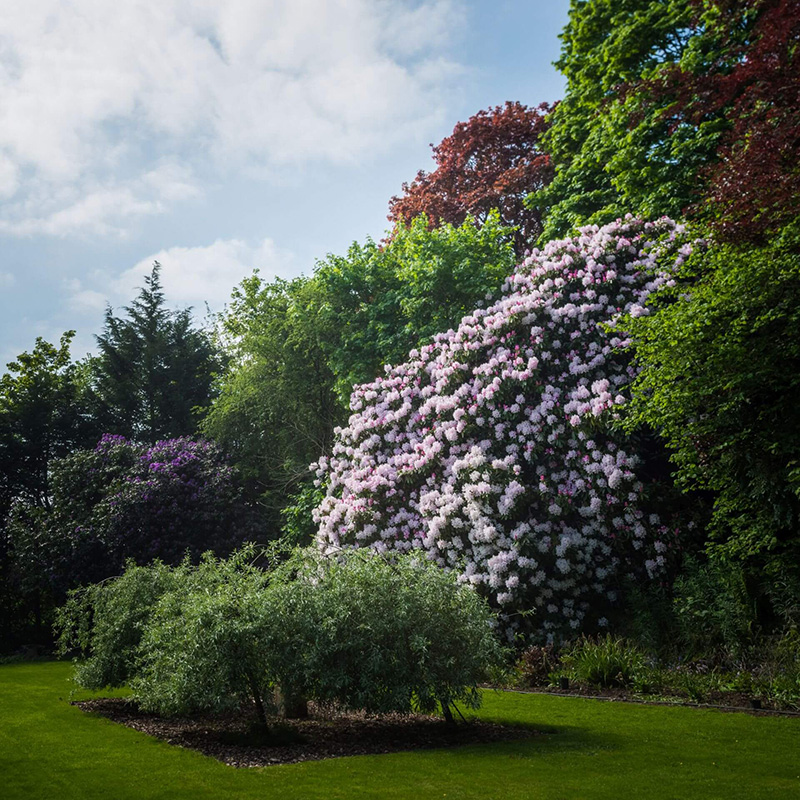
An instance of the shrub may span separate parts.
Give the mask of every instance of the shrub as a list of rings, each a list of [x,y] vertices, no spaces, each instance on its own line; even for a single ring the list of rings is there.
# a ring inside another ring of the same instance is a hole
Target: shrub
[[[130,681],[135,696],[143,708],[165,714],[230,710],[252,702],[262,723],[273,691],[278,689],[286,707],[308,698],[322,704],[380,712],[433,711],[438,703],[448,721],[457,702],[476,708],[480,702],[478,688],[504,656],[492,631],[493,616],[483,598],[431,564],[411,555],[385,559],[377,555],[353,551],[326,558],[315,551],[301,551],[283,565],[263,570],[253,565],[255,551],[251,547],[224,561],[208,556],[195,568],[188,561],[173,570],[158,563],[145,569],[131,565],[122,577],[74,594],[60,614],[64,647],[78,644],[88,655],[76,671],[79,684],[93,688]]]
[[[683,571],[674,584],[675,606],[679,632],[687,654],[691,657],[715,655],[724,659],[742,657],[753,643],[756,635],[756,613],[755,604],[746,584],[744,572],[740,564],[719,559],[713,559],[704,564],[687,558]]]
[[[277,662],[274,671],[279,683],[320,702],[377,712],[431,711],[439,704],[448,720],[457,701],[474,708],[480,704],[478,685],[489,679],[492,667],[499,665],[502,654],[492,630],[492,616],[486,603],[469,587],[458,584],[454,575],[446,574],[423,558],[412,556],[383,558],[374,553],[351,551],[325,558],[307,550],[299,566],[291,561],[282,571],[300,571],[294,580],[273,581],[270,590],[271,607],[281,623],[272,629],[277,635],[270,649]]]
[[[663,573],[678,533],[656,514],[639,473],[643,465],[640,436],[626,436],[616,427],[633,374],[627,338],[613,327],[622,313],[647,314],[646,300],[692,248],[681,244],[683,229],[667,219],[652,224],[630,219],[599,228],[587,226],[574,239],[552,242],[529,257],[505,283],[498,301],[463,318],[457,330],[438,335],[432,344],[410,352],[408,362],[387,370],[387,375],[353,390],[349,426],[339,431],[331,459],[320,459],[317,475],[328,491],[316,513],[321,543],[333,546],[350,545],[402,552],[417,550],[478,588],[507,613],[507,627],[513,632],[517,612],[536,609],[536,623],[545,636],[565,636],[585,627],[600,627],[608,603],[616,600],[618,577],[629,572],[640,582]]]
[[[208,549],[224,556],[246,541],[264,537],[254,510],[246,501],[241,483],[219,447],[213,443],[182,438],[162,441],[150,446],[136,444],[118,436],[105,435],[93,450],[80,450],[52,465],[50,506],[34,512],[20,505],[10,520],[11,545],[19,562],[57,597],[63,597],[68,590],[119,574],[129,559],[141,565],[156,559],[176,565],[188,554],[195,562]]]
[[[259,721],[266,723],[264,703],[270,685],[268,639],[268,628],[271,623],[267,592],[268,574],[249,565],[241,553],[226,562],[208,557],[160,599],[147,623],[140,645],[140,664],[131,684],[135,696],[143,709],[169,715],[205,711],[217,712],[236,709],[246,702],[253,702]]]
[[[631,686],[644,670],[646,665],[644,652],[622,639],[607,635],[598,639],[582,638],[561,653],[562,664],[570,673],[574,680],[601,688],[626,687]]]
[[[107,686],[118,687],[127,683],[137,672],[141,639],[152,614],[161,597],[186,578],[186,567],[174,571],[158,561],[147,567],[137,566],[131,562],[121,577],[69,592],[67,603],[56,611],[55,626],[60,632],[58,643],[61,656],[77,649],[83,658],[76,666],[76,680],[81,686],[91,689],[99,689]]]
[[[518,660],[515,669],[517,681],[523,686],[532,687],[546,685],[551,674],[560,666],[561,660],[556,648],[552,644],[543,646],[535,645],[529,646],[523,651]]]

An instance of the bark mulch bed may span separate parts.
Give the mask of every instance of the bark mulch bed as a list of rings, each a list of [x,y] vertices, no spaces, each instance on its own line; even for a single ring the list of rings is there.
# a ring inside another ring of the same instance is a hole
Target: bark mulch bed
[[[409,750],[439,748],[525,739],[538,734],[536,730],[527,727],[502,725],[475,720],[448,726],[442,719],[419,714],[370,716],[362,713],[330,713],[314,709],[311,718],[302,720],[270,720],[272,734],[254,734],[249,726],[248,715],[201,715],[165,718],[140,711],[134,702],[114,697],[73,703],[86,712],[92,712],[178,746],[195,750],[235,767],[259,767],[346,756],[389,753]]]

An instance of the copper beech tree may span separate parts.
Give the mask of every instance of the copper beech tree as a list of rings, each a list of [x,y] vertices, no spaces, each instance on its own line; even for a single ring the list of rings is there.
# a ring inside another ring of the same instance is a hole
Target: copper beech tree
[[[504,105],[480,111],[465,122],[458,123],[451,134],[438,145],[431,145],[437,168],[431,172],[420,171],[412,182],[403,184],[403,194],[391,198],[389,220],[394,223],[402,222],[407,225],[419,214],[426,214],[431,228],[446,222],[459,227],[469,215],[480,225],[485,221],[493,208],[499,210],[501,224],[516,227],[514,246],[519,256],[533,245],[542,230],[540,211],[525,206],[525,196],[547,184],[553,178],[550,158],[539,146],[540,135],[548,128],[547,115],[551,109],[546,103],[532,109],[518,102],[508,102]]]
[[[678,63],[663,71],[655,82],[657,93],[674,100],[669,112],[677,124],[702,125],[709,115],[724,114],[730,126],[722,138],[715,161],[704,170],[709,183],[707,194],[715,213],[715,226],[725,239],[755,241],[800,216],[800,71],[797,58],[800,51],[800,3],[795,0],[717,0],[704,9],[699,0],[693,0],[700,13],[694,27],[699,43],[708,41],[703,49],[711,52],[700,71]]]

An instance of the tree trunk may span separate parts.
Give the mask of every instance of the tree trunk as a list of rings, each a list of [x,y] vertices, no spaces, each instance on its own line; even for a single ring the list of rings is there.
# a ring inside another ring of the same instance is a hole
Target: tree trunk
[[[455,724],[455,720],[452,713],[449,702],[445,700],[440,698],[440,704],[445,721],[448,726]]]
[[[284,718],[291,719],[304,719],[308,717],[308,702],[306,698],[294,695],[290,692],[282,690],[281,686],[276,686],[274,696],[279,715]]]
[[[248,674],[248,679],[252,696],[255,704],[256,713],[259,723],[265,727],[267,727],[267,721],[264,707],[260,691],[256,679],[252,674]]]

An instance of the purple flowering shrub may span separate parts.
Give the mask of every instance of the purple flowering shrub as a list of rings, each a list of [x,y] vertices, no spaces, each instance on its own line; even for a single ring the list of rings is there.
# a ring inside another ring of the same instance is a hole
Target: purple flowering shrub
[[[691,251],[683,227],[665,218],[653,223],[627,218],[604,227],[586,226],[576,238],[553,242],[531,254],[506,281],[496,302],[465,317],[456,330],[437,335],[433,343],[410,353],[407,363],[386,368],[386,375],[353,390],[349,425],[339,430],[332,456],[315,464],[317,477],[328,493],[315,512],[320,546],[333,549],[352,546],[401,551],[420,550],[482,591],[503,612],[510,635],[521,627],[518,613],[535,610],[537,629],[550,639],[605,625],[604,611],[615,598],[618,580],[625,575],[654,580],[665,567],[678,533],[647,506],[635,441],[618,426],[635,372],[620,318],[648,314],[647,301]]]
[[[220,555],[229,553],[250,534],[242,488],[220,448],[214,442],[177,438],[160,441],[151,446],[133,445],[122,437],[103,437],[97,448],[104,458],[113,460],[115,448],[129,448],[135,452],[134,466],[103,501],[107,508],[105,538],[108,547],[121,559],[131,557],[141,564],[158,558],[168,563],[177,563],[187,551],[194,560],[209,549]]]
[[[135,444],[121,436],[105,435],[93,450],[79,450],[54,464],[51,482],[52,495],[50,508],[13,519],[14,531],[21,557],[25,555],[29,573],[57,593],[118,574],[129,558],[142,565],[157,558],[170,565],[180,562],[186,554],[195,561],[206,550],[224,556],[244,542],[262,538],[254,511],[246,502],[241,482],[216,443],[181,438],[162,441],[152,446]]]

